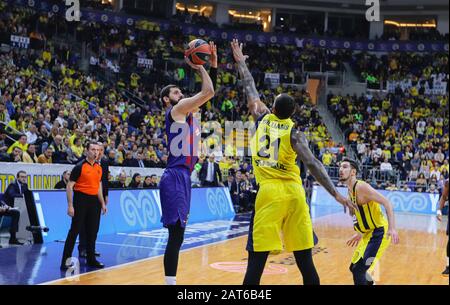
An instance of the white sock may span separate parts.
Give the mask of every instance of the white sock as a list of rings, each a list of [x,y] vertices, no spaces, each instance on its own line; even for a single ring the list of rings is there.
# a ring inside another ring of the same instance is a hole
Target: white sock
[[[165,276],[166,284],[167,285],[176,285],[176,276]]]

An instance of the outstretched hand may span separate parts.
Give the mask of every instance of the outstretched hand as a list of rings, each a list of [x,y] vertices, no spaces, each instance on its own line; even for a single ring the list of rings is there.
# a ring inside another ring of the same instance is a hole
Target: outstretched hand
[[[217,47],[214,42],[210,41],[209,43],[211,51],[210,64],[212,68],[217,68],[218,66],[218,65]]]
[[[346,242],[347,246],[353,247],[358,245],[358,244],[362,237],[360,234],[356,234],[354,235]]]
[[[234,58],[237,63],[245,61],[249,57],[246,55],[244,55],[242,50],[243,48],[243,44],[238,41],[237,39],[233,39],[232,43],[231,41],[231,46]]]

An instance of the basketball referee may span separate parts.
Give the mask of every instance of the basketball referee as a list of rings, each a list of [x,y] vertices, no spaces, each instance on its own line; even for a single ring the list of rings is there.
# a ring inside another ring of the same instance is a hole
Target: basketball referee
[[[104,157],[104,144],[101,142],[97,142],[99,150],[96,161],[100,164],[102,171],[102,176],[101,180],[102,186],[102,191],[104,198],[105,204],[108,205],[108,182],[109,164],[108,159]],[[87,258],[86,245],[86,229],[83,225],[79,233],[79,246],[78,244],[79,257],[83,258]],[[97,234],[98,232],[100,223],[100,219],[97,223]],[[95,256],[100,256],[100,253],[95,250]],[[100,218],[100,214],[98,214],[99,218]]]
[[[97,229],[101,211],[105,214],[107,210],[102,191],[102,185],[101,181],[102,175],[102,169],[96,160],[99,153],[99,147],[97,143],[93,142],[89,142],[86,147],[86,159],[76,165],[72,170],[69,182],[66,189],[68,202],[68,214],[72,219],[71,226],[67,236],[60,268],[64,271],[73,266],[73,263],[67,260],[72,257],[73,250],[78,235],[83,225],[86,229],[86,241],[87,265],[96,268],[102,268],[105,266],[96,260],[95,255],[95,243],[97,236]]]

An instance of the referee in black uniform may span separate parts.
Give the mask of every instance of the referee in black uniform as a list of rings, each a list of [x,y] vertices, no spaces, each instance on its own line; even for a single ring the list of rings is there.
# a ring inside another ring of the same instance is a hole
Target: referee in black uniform
[[[96,260],[95,255],[95,244],[101,211],[105,214],[107,210],[103,197],[101,180],[102,176],[101,166],[96,161],[99,152],[99,148],[97,142],[89,142],[86,147],[86,159],[77,164],[72,170],[69,182],[66,189],[68,202],[68,215],[73,219],[66,240],[60,268],[66,271],[69,267],[73,267],[73,264],[69,264],[68,259],[72,257],[73,250],[78,235],[82,226],[86,225],[86,240],[87,266],[103,269],[104,265]]]
[[[98,155],[96,159],[100,165],[102,170],[102,191],[104,199],[105,205],[109,204],[108,203],[108,193],[109,189],[108,186],[108,182],[109,164],[108,159],[104,157],[104,146],[102,142],[98,142],[99,151]],[[86,225],[81,228],[79,235],[79,246],[78,244],[79,257],[85,258],[87,257],[86,246]],[[100,256],[100,252],[95,251],[95,256]],[[99,228],[99,224],[97,230],[97,234],[99,229]],[[99,218],[98,224],[101,222]],[[100,219],[100,214],[99,217]]]

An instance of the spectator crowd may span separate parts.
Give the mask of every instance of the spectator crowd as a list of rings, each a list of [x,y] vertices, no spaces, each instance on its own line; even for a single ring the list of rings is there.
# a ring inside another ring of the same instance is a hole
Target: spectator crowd
[[[181,63],[185,44],[195,37],[183,35],[177,22],[185,22],[186,15],[177,14],[169,31],[161,31],[157,23],[143,21],[131,27],[92,22],[69,23],[54,15],[0,5],[0,42],[9,43],[10,34],[32,37],[28,49],[14,48],[0,52],[0,161],[9,162],[75,164],[83,158],[84,144],[88,141],[103,142],[109,165],[138,168],[165,168],[168,156],[163,106],[157,95],[161,87],[169,83],[178,84],[187,95],[199,90],[201,80]],[[434,192],[448,176],[448,94],[431,96],[418,89],[403,90],[384,96],[368,93],[361,96],[328,96],[328,105],[346,135],[348,142],[365,167],[385,173],[391,184],[381,185],[375,180],[376,187],[397,187],[396,171],[409,190]],[[347,152],[343,143],[334,142],[307,92],[294,85],[306,83],[305,68],[321,65],[324,70],[340,70],[344,61],[351,62],[354,69],[363,77],[369,74],[381,81],[389,79],[401,80],[407,78],[414,82],[429,81],[433,75],[443,75],[448,82],[448,54],[434,53],[421,55],[403,52],[389,53],[380,57],[360,52],[315,48],[307,44],[303,47],[289,46],[246,44],[245,51],[249,56],[249,64],[262,100],[270,106],[278,93],[287,92],[295,98],[299,106],[294,119],[297,128],[305,132],[313,152],[327,166],[335,166]],[[239,211],[251,209],[257,189],[249,158],[202,155],[192,175],[193,184],[199,186],[227,186]],[[216,96],[201,109],[202,123],[216,119],[223,127],[226,120],[250,121],[228,42],[217,41],[219,59]],[[154,177],[143,177],[136,173],[132,178],[121,175],[117,181],[111,181],[111,188],[145,188],[155,184]],[[75,45],[85,44],[89,53],[88,67],[82,68],[82,60],[74,48],[66,43],[57,43],[60,33],[70,33],[67,40]],[[264,75],[272,72],[281,74],[280,82],[291,85],[272,85],[266,82]],[[138,65],[138,57],[152,59],[151,65]],[[203,16],[196,16],[193,22],[210,22]],[[223,146],[223,152],[234,148]]]

